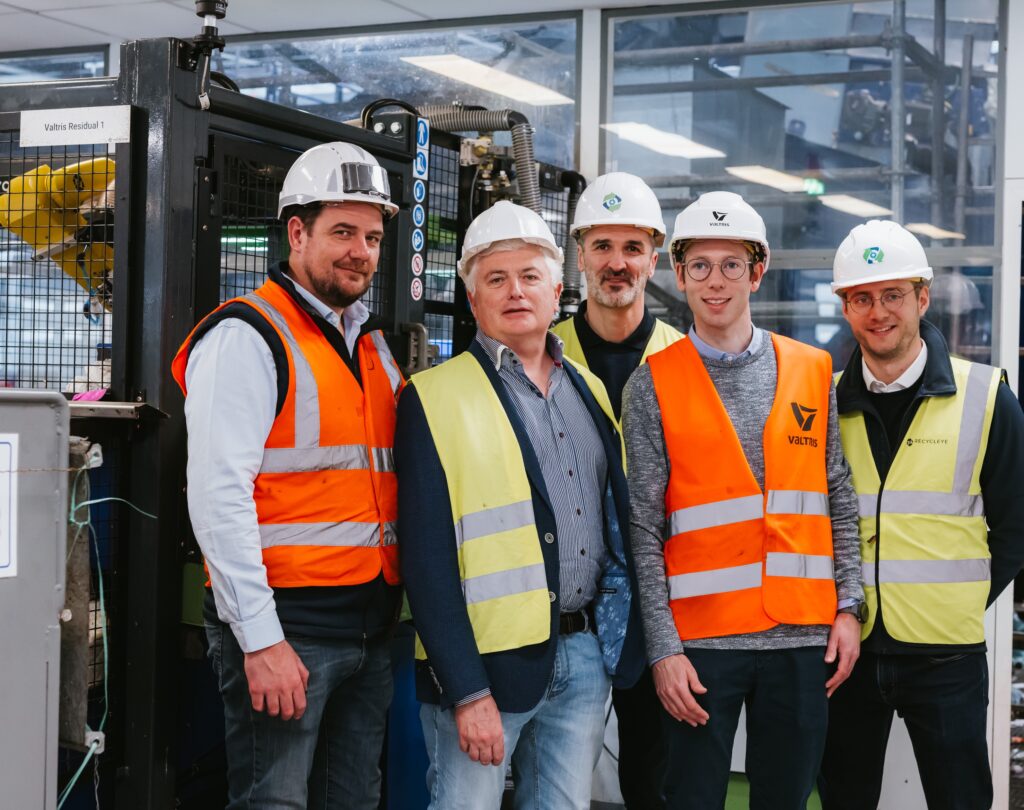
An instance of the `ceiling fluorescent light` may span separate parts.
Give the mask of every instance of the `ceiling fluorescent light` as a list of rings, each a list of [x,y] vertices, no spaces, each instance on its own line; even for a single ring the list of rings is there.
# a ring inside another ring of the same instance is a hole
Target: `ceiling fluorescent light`
[[[843,194],[832,194],[828,195],[822,195],[817,198],[825,205],[836,210],[855,216],[865,218],[891,216],[892,210],[883,207],[855,197]]]
[[[784,192],[805,192],[805,181],[803,177],[789,174],[759,165],[726,167],[725,172],[748,182],[768,186]]]
[[[943,229],[929,223],[910,223],[905,226],[908,231],[934,239],[945,239],[962,240],[966,239],[966,235],[962,233]]]
[[[720,157],[726,157],[724,152],[704,145],[678,134],[657,129],[646,124],[630,122],[601,124],[601,126],[624,140],[634,143],[661,154],[689,159]]]
[[[548,106],[574,104],[572,99],[544,86],[458,55],[446,54],[401,57],[402,61],[480,89],[535,106]]]

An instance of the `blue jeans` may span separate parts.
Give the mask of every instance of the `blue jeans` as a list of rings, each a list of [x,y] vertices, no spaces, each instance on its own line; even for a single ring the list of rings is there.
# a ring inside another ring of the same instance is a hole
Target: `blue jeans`
[[[547,691],[537,706],[525,713],[501,713],[506,759],[511,755],[516,810],[587,810],[590,806],[592,774],[600,754],[604,733],[605,708],[610,689],[597,639],[590,631],[559,636],[552,678]],[[430,810],[498,810],[505,784],[505,761],[498,766],[475,763],[459,747],[459,737],[452,709],[444,710],[435,705],[424,705],[420,712],[430,763],[426,779],[431,798]]]
[[[825,810],[872,810],[878,806],[887,744],[894,712],[904,718],[914,750],[929,810],[987,810],[994,802],[986,736],[986,719],[988,700],[988,670],[985,652],[938,656],[918,655],[880,655],[863,652],[850,678],[831,698],[828,737],[819,786]]]
[[[228,810],[377,810],[381,787],[380,763],[387,709],[393,692],[388,639],[370,642],[300,637],[287,639],[309,671],[306,711],[300,720],[281,720],[253,710],[244,669],[244,656],[228,625],[206,623],[210,659],[215,670],[224,704],[229,793]]]
[[[695,697],[710,716],[706,725],[694,728],[663,713],[669,749],[665,786],[666,806],[672,810],[717,810],[725,806],[733,744],[741,709],[745,704],[747,713],[746,773],[750,783],[750,809],[755,810],[804,810],[816,779],[825,742],[828,711],[825,684],[828,677],[824,646],[777,650],[719,650],[687,648],[686,653],[708,693]]]

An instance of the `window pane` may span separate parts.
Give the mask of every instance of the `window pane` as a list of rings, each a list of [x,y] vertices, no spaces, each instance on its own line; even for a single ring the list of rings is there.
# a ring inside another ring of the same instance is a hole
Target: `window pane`
[[[7,83],[33,82],[47,80],[73,78],[89,78],[105,75],[105,53],[101,50],[0,57],[0,84]]]
[[[494,109],[511,108],[524,113],[535,127],[537,159],[561,166],[574,166],[575,160],[576,26],[572,19],[519,22],[473,28],[445,29],[309,39],[232,42],[214,64],[239,84],[242,92],[342,121],[357,118],[365,105],[380,98],[398,98],[417,105],[461,103]]]
[[[827,314],[832,298],[827,289],[831,254],[854,225],[872,218],[897,219],[916,232],[932,256],[937,290],[962,288],[985,324],[963,333],[963,319],[950,320],[957,304],[935,295],[931,315],[949,325],[953,346],[974,359],[988,359],[991,336],[991,265],[998,262],[995,247],[996,126],[998,94],[998,0],[950,0],[946,4],[944,69],[933,55],[934,3],[908,1],[904,39],[890,1],[828,4],[710,14],[680,13],[612,17],[609,103],[603,136],[605,168],[642,174],[659,194],[669,226],[678,212],[703,192],[727,189],[741,194],[764,216],[773,253],[771,270],[756,300],[760,324],[824,346],[842,324],[841,313]],[[893,54],[904,48],[903,81],[893,93]],[[666,260],[657,281],[674,292],[676,287]],[[903,123],[902,149],[894,160],[893,129]],[[965,40],[972,42],[968,72],[962,69]]]

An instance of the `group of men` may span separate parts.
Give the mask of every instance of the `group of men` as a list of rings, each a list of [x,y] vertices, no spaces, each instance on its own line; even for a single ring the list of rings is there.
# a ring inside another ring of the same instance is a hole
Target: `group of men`
[[[749,304],[770,266],[764,220],[735,193],[707,192],[677,216],[668,256],[694,320],[686,337],[650,314],[643,298],[667,235],[657,197],[638,177],[619,172],[598,177],[579,198],[572,230],[588,297],[574,317],[557,325],[563,251],[539,214],[503,201],[477,216],[466,232],[458,267],[479,329],[468,350],[406,381],[361,299],[376,269],[386,219],[395,214],[385,171],[361,148],[335,142],[306,151],[285,179],[279,206],[291,252],[258,290],[222,305],[197,326],[174,359],[189,431],[188,495],[192,524],[208,565],[207,635],[225,707],[230,808],[377,808],[380,795],[380,751],[392,689],[388,642],[405,588],[417,633],[417,676],[431,809],[498,808],[510,762],[517,809],[588,808],[610,692],[619,724],[619,777],[627,808],[722,808],[741,708],[746,708],[746,767],[752,808],[802,809],[816,785],[826,808],[876,808],[893,712],[906,719],[930,808],[989,808],[992,798],[985,720],[988,691],[983,614],[1024,562],[1024,415],[999,370],[953,357],[925,316],[933,272],[917,239],[895,223],[874,221],[854,228],[836,253],[832,286],[859,347],[836,382],[828,353],[754,325]]]

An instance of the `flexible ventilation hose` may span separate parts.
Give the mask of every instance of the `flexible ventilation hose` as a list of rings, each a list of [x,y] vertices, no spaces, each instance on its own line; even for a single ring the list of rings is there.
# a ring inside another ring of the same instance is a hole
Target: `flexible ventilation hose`
[[[577,260],[576,241],[571,235],[578,199],[587,186],[584,176],[572,170],[560,173],[561,184],[568,189],[566,233],[564,249],[563,276],[563,291],[560,299],[562,315],[568,317],[577,313],[581,297],[581,277]]]
[[[495,110],[481,110],[441,105],[427,105],[419,108],[420,114],[430,120],[432,126],[442,130],[452,132],[473,131],[477,132],[510,131],[512,139],[512,152],[515,165],[521,204],[541,214],[541,195],[534,151],[533,135],[535,130],[524,115],[511,109]]]

